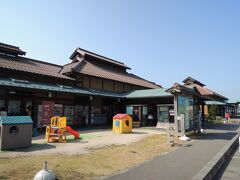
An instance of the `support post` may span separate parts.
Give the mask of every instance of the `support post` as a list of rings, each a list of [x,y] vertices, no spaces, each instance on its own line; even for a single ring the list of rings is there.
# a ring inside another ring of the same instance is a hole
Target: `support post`
[[[178,121],[177,123],[178,111],[178,96],[176,95],[174,95],[174,117],[175,131],[175,136],[178,136],[178,123],[177,125]]]
[[[201,114],[199,111],[197,114],[197,129],[198,133],[201,133]]]
[[[204,117],[205,112],[204,109],[205,103],[203,103],[201,104],[202,110],[202,125],[206,124],[205,123],[205,115]]]
[[[170,125],[169,125],[167,130],[167,134],[168,138],[167,139],[167,143],[173,146],[174,144],[174,131],[172,126]]]
[[[184,141],[188,141],[191,139],[185,135],[185,116],[186,115],[182,114],[180,116],[180,120],[181,124],[180,122],[181,126],[181,137],[179,139]]]
[[[180,120],[181,124],[181,135],[182,137],[185,136],[185,119],[184,114],[180,114],[180,118],[181,122]]]

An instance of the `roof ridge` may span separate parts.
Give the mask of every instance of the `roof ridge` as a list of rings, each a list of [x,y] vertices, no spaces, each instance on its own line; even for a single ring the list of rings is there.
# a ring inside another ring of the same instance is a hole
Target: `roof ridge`
[[[85,49],[79,47],[76,49],[79,49],[85,51],[94,55],[96,55],[100,57],[105,58],[114,62],[119,63],[123,65],[125,65],[123,62],[109,58],[105,56],[95,53]]]
[[[73,60],[76,55],[81,54],[81,56],[89,56],[97,59],[104,62],[112,65],[119,66],[122,68],[128,69],[132,69],[123,63],[123,62],[112,59],[102,55],[97,54],[93,52],[86,50],[82,48],[78,47],[72,54],[70,57],[71,60]]]

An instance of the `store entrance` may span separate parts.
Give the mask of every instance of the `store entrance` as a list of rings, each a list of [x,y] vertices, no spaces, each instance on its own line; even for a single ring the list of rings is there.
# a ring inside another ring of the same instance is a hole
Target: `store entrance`
[[[156,110],[156,106],[152,105],[130,105],[126,106],[126,113],[132,116],[134,122],[140,122],[140,126],[156,126],[157,122],[156,114],[157,114]]]
[[[106,124],[111,125],[112,125],[112,121],[113,117],[114,116],[119,113],[121,113],[121,107],[120,103],[117,102],[117,99],[109,98],[104,98],[102,102],[102,113],[105,114],[105,115],[107,119]]]

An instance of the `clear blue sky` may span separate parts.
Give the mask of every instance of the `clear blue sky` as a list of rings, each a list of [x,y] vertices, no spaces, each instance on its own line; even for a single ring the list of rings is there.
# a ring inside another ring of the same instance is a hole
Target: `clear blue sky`
[[[69,62],[69,57],[76,47],[81,47],[100,54],[123,62],[132,68],[132,72],[149,80],[154,81],[167,88],[171,86],[175,82],[180,82],[189,75],[203,82],[210,88],[230,98],[231,101],[240,100],[240,85],[239,81],[240,71],[240,1],[228,0],[151,0],[147,1],[133,0],[69,0],[65,1],[55,0],[28,1],[22,0],[20,1],[6,0],[1,2],[0,9],[0,41],[6,43],[19,46],[28,53],[26,56],[58,64],[65,64]]]

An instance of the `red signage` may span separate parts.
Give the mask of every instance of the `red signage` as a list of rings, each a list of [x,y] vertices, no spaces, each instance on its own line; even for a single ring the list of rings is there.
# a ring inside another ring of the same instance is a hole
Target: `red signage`
[[[54,102],[52,101],[43,101],[42,104],[42,123],[40,124],[45,125],[50,124],[50,120],[53,116],[53,114]]]

